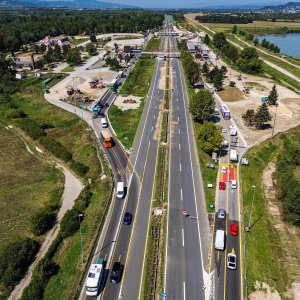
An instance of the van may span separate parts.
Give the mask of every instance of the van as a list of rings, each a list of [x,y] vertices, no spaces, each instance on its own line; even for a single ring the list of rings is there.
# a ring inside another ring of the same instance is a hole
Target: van
[[[215,236],[215,249],[217,250],[221,250],[222,252],[225,248],[225,234],[224,230],[217,230]]]
[[[102,128],[107,128],[108,126],[108,122],[107,124],[106,118],[101,118],[100,120]]]
[[[124,196],[124,183],[122,182],[118,182],[117,185],[117,189],[116,196],[118,199],[122,199]]]

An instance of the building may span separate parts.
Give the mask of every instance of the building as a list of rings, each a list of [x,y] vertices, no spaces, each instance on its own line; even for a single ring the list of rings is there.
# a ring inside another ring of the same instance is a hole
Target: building
[[[124,45],[123,52],[126,53],[130,53],[131,50],[131,46],[129,45]]]
[[[20,72],[16,73],[15,77],[16,75],[16,79],[21,79],[26,78],[26,73],[24,72]]]
[[[68,38],[61,38],[63,39],[59,39],[57,42],[58,45],[62,47],[62,46],[66,46],[70,45],[70,42]]]
[[[197,50],[195,44],[189,41],[187,41],[187,49],[188,47],[187,51],[191,53],[197,53]]]

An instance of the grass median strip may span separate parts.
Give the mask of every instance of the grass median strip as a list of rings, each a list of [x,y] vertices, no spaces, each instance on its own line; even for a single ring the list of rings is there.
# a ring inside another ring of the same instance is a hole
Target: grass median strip
[[[147,44],[145,48],[145,51],[159,51],[160,44],[161,42],[161,38],[159,37],[152,37]]]

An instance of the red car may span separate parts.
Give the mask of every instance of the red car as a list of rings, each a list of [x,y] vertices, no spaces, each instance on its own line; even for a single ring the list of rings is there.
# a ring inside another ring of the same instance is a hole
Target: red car
[[[234,236],[237,236],[238,234],[238,224],[234,223],[231,223],[230,226],[230,234]]]
[[[225,182],[219,182],[219,190],[225,190],[226,189],[226,185]]]

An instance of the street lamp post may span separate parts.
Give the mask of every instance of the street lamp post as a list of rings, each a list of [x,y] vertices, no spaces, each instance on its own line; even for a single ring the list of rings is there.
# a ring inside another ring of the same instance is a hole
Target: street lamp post
[[[82,264],[84,264],[84,259],[83,244],[82,237],[81,222],[81,217],[83,217],[83,214],[79,214],[78,216],[79,220],[80,232],[80,236],[81,248],[82,260]]]
[[[256,186],[252,186],[253,190],[252,199],[251,209],[250,211],[249,222],[248,226],[247,231],[250,231],[251,227],[249,226],[251,226],[251,222],[253,209],[254,200],[255,194],[255,190]]]
[[[277,114],[278,102],[276,102],[275,105],[276,107],[274,120],[273,124],[272,133],[272,138],[271,136],[272,140],[274,136],[275,124]]]

